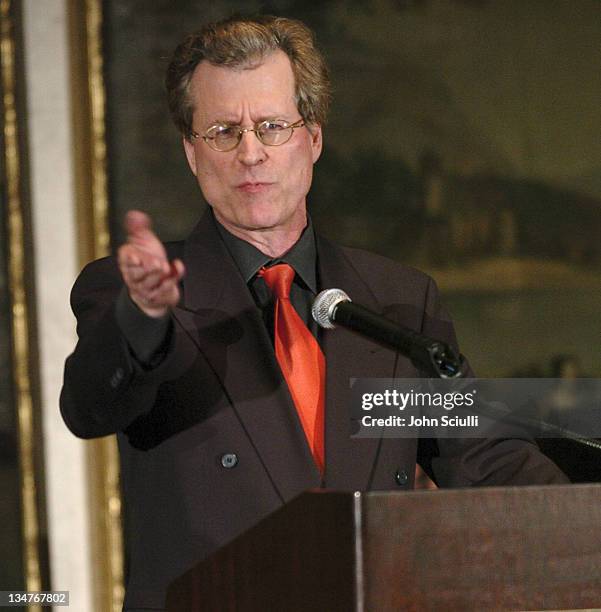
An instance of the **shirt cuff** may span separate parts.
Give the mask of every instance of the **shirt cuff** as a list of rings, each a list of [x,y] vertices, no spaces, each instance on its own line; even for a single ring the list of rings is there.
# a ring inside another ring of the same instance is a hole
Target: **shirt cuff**
[[[136,359],[145,366],[156,366],[157,359],[161,354],[161,349],[165,346],[172,328],[172,322],[169,314],[156,318],[146,315],[131,299],[125,285],[121,290],[116,302],[116,320]]]

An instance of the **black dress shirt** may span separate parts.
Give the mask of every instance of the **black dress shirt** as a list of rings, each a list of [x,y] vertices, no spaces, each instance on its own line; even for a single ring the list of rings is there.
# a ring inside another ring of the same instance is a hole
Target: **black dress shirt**
[[[249,243],[229,233],[222,225],[215,221],[220,235],[237,266],[256,304],[262,311],[265,324],[273,341],[274,325],[273,317],[274,311],[274,299],[263,279],[258,274],[262,267],[270,267],[279,263],[288,263],[295,271],[295,277],[291,287],[290,298],[294,307],[313,334],[317,337],[317,326],[311,314],[312,303],[317,291],[317,258],[314,232],[310,218],[298,241],[287,252],[276,258],[271,258]]]

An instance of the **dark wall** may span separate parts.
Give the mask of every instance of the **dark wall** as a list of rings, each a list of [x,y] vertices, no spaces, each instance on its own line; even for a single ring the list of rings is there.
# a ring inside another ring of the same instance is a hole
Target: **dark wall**
[[[446,0],[278,2],[106,0],[105,5],[105,41],[111,210],[114,244],[122,239],[120,224],[126,209],[139,208],[150,212],[163,239],[186,236],[205,205],[185,161],[179,137],[168,118],[162,82],[168,59],[183,35],[208,20],[220,18],[237,10],[270,12],[304,19],[314,30],[331,67],[335,95],[330,120],[325,129],[325,150],[317,166],[309,206],[319,231],[341,242],[367,248],[429,271],[440,284],[457,325],[462,346],[480,375],[549,374],[551,359],[565,352],[579,360],[582,373],[599,373],[597,339],[601,331],[600,233],[601,227],[601,120],[598,102],[601,95],[598,42],[601,38],[601,5],[593,0],[566,3],[560,0],[491,2],[484,0]]]

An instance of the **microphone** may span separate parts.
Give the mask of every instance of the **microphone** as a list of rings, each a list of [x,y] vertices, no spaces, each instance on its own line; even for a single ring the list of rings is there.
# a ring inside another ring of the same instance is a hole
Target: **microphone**
[[[348,328],[396,350],[411,360],[414,366],[429,376],[444,378],[460,378],[464,373],[464,359],[462,355],[458,355],[451,346],[444,342],[427,337],[402,326],[353,302],[343,290],[332,288],[320,292],[313,301],[312,312],[314,320],[323,328],[332,329],[339,325]]]

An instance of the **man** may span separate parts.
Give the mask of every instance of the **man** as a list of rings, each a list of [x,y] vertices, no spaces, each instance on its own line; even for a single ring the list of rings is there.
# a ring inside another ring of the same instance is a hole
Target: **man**
[[[79,343],[66,364],[61,406],[65,422],[77,436],[91,437],[117,433],[121,459],[127,548],[129,554],[126,608],[162,608],[167,585],[172,579],[305,490],[321,486],[338,489],[411,489],[418,448],[416,440],[351,439],[348,406],[349,377],[413,377],[419,375],[409,362],[392,351],[344,330],[318,332],[309,316],[310,301],[319,289],[338,286],[364,305],[424,334],[454,342],[452,325],[440,307],[434,282],[419,272],[363,251],[337,247],[315,235],[305,208],[314,164],[320,156],[329,92],[326,68],[307,27],[295,21],[263,16],[256,19],[236,18],[206,27],[179,45],[167,74],[170,109],[182,136],[187,160],[210,207],[186,242],[161,245],[144,214],[132,211],[126,221],[128,240],[117,256],[87,265],[73,288],[72,305],[78,320]],[[564,476],[529,441],[510,440],[427,442],[419,446],[420,463],[444,486],[565,482]],[[293,279],[288,300],[282,287]],[[306,386],[297,387],[300,368]]]

